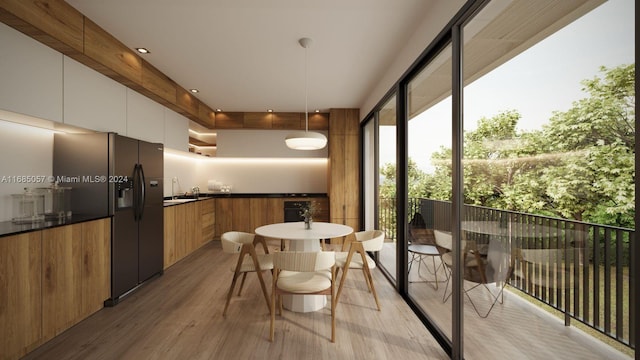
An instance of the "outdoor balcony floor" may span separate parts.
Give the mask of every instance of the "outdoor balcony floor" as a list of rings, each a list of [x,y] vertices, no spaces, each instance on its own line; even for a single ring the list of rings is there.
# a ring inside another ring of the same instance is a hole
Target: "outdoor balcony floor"
[[[632,358],[573,326],[565,326],[562,320],[514,293],[504,290],[504,303],[497,303],[488,316],[483,319],[477,315],[466,296],[464,298],[464,354],[466,359],[623,359]],[[443,304],[443,296],[445,289],[445,283],[441,282],[435,291],[433,283],[411,282],[425,279],[432,280],[432,275],[426,272],[423,264],[421,272],[422,278],[418,277],[418,269],[415,263],[410,273],[409,295],[425,312],[447,336],[451,339],[451,297]],[[381,261],[391,273],[395,273],[395,267],[390,267],[395,261],[395,244],[386,242],[384,250],[380,252]],[[478,288],[469,293],[481,313],[485,313],[491,303],[489,296]],[[425,260],[431,270],[432,265],[431,259]],[[499,289],[490,284],[490,289],[495,292]],[[465,287],[472,285],[465,280]],[[442,268],[439,274],[444,279]],[[436,267],[440,259],[436,258]],[[578,321],[572,319],[572,324]]]

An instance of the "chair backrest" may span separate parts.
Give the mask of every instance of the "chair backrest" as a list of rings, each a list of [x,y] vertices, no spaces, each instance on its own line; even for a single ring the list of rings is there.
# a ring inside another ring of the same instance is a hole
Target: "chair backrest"
[[[365,251],[373,252],[380,251],[382,248],[384,243],[385,233],[381,230],[368,230],[354,233],[357,242],[361,242]]]
[[[285,251],[274,252],[273,264],[274,262],[274,267],[283,270],[305,272],[310,272],[329,269],[335,264],[335,252],[331,251],[305,252]]]
[[[436,243],[436,245],[443,249],[450,251],[452,250],[452,234],[450,233],[437,230],[434,230],[434,235]]]
[[[255,238],[255,234],[243,232],[233,231],[223,233],[221,237],[221,241],[222,247],[224,252],[229,253],[240,253],[243,244],[252,244]]]

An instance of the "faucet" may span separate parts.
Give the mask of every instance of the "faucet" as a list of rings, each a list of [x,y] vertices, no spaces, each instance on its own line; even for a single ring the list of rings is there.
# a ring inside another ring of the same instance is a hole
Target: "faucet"
[[[178,183],[178,179],[177,177],[173,177],[172,179],[171,186],[171,197],[172,199],[176,199],[174,188],[174,184]]]
[[[200,190],[198,186],[196,186],[192,188],[192,191],[194,198],[198,199],[199,197]]]

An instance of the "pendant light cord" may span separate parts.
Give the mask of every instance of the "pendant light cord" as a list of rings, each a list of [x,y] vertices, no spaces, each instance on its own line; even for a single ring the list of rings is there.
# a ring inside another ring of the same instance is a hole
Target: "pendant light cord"
[[[307,50],[308,45],[306,45],[305,48],[305,125],[305,132],[308,132],[308,57],[307,59],[308,48]]]

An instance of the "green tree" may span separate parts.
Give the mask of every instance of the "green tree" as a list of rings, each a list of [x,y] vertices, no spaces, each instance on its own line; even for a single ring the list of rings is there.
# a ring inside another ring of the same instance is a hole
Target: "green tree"
[[[505,111],[491,118],[480,118],[477,129],[464,133],[464,187],[465,203],[510,210],[547,215],[632,228],[635,211],[634,174],[635,148],[635,66],[631,64],[609,69],[601,68],[603,76],[581,82],[589,96],[576,102],[565,112],[556,112],[542,130],[529,132],[517,132],[516,127],[521,115],[515,110]],[[427,197],[449,201],[451,194],[451,149],[443,148],[431,156],[435,172],[427,177],[426,191]]]

